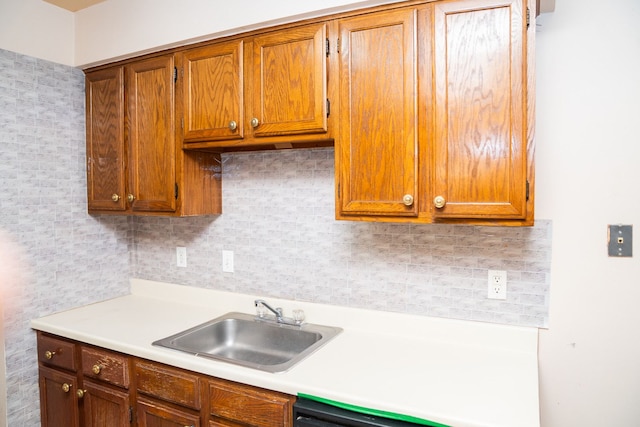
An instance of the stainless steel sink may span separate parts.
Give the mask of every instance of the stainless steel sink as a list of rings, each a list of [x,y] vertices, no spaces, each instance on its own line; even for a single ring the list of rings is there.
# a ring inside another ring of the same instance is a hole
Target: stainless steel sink
[[[200,356],[228,362],[269,372],[284,372],[325,344],[343,330],[339,328],[305,323],[299,326],[293,326],[272,322],[242,313],[231,312],[210,321],[157,341],[152,344]]]

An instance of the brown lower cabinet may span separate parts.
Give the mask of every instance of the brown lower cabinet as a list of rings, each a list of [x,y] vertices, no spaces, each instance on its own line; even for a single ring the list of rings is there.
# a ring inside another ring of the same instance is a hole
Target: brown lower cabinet
[[[40,379],[41,423],[42,427],[89,427],[106,426],[113,427],[128,426],[151,427],[291,427],[294,396],[208,376],[100,348],[38,331],[38,355]]]

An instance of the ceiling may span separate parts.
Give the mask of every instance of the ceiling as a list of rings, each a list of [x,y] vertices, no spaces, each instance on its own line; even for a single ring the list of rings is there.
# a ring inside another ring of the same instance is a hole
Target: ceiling
[[[70,11],[75,12],[106,0],[42,0],[44,1]]]

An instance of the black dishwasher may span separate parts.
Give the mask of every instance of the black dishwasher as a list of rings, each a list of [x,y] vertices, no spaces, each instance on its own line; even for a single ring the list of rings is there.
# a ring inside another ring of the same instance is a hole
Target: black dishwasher
[[[298,398],[297,402],[293,404],[294,427],[415,427],[421,425],[418,424],[377,416],[355,412],[334,406],[303,398]]]

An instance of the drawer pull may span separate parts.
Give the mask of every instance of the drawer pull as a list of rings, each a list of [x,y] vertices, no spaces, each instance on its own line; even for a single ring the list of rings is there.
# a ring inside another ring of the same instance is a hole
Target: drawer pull
[[[98,364],[94,364],[92,368],[92,372],[96,375],[99,375],[101,371],[103,368],[103,366]]]
[[[78,389],[76,392],[77,397],[80,399],[82,399],[84,396],[86,392],[86,390]]]
[[[72,386],[71,385],[67,383],[63,383],[61,389],[62,387],[63,392],[68,393],[70,390]]]
[[[56,351],[46,351],[44,354],[46,359],[51,360],[56,353]]]

